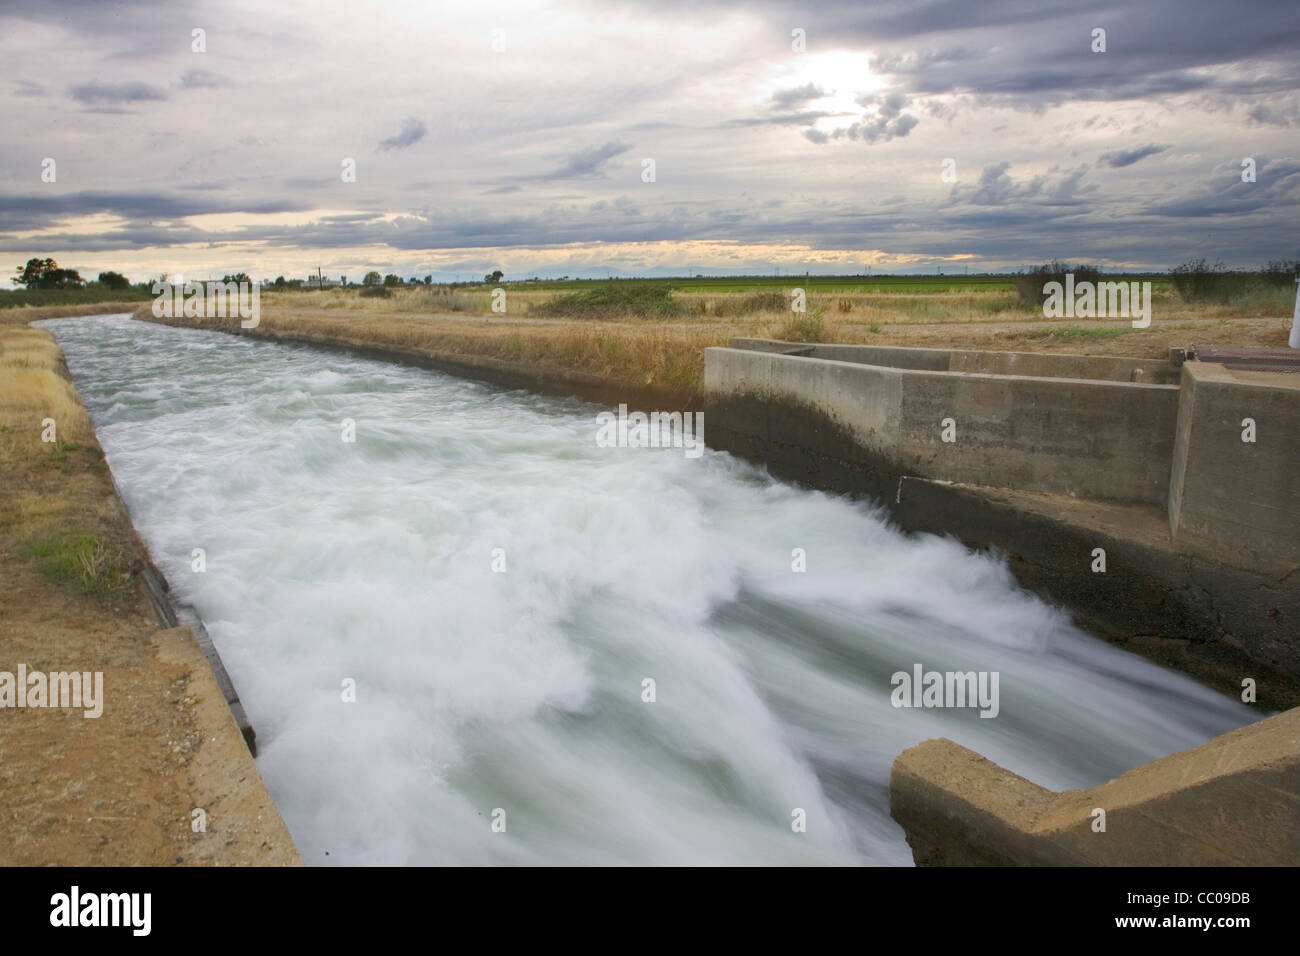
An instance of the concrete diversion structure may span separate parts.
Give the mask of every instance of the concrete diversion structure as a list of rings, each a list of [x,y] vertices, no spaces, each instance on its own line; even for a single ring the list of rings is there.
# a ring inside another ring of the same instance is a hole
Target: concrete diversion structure
[[[1294,707],[1300,700],[1300,459],[1300,374],[1244,370],[1210,362],[940,349],[806,344],[758,339],[732,339],[727,348],[706,349],[705,396],[710,444],[768,463],[775,473],[821,488],[875,497],[906,529],[955,534],[970,546],[999,549],[1023,583],[1068,608],[1085,627],[1234,694],[1251,685],[1263,707]],[[1293,711],[1140,768],[1092,791],[1053,794],[948,741],[928,741],[897,758],[891,780],[891,808],[921,864],[1300,863],[1300,710]],[[1110,806],[1110,831],[1092,830],[1091,811]],[[1220,826],[1239,817],[1256,822]]]

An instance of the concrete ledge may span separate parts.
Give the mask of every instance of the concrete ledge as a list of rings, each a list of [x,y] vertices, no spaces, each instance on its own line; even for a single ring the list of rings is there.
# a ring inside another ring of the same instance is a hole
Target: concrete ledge
[[[1161,504],[1167,497],[1179,392],[1176,386],[1094,380],[922,370],[819,358],[817,352],[859,348],[850,346],[816,347],[812,359],[766,350],[710,348],[705,350],[705,391],[711,395],[743,394],[785,400],[815,407],[846,428],[866,451],[902,473],[981,485]],[[903,350],[919,363],[914,353],[951,354],[941,350]],[[951,422],[952,432],[945,436],[944,422]]]
[[[799,344],[780,340],[734,337],[729,340],[729,348],[789,354],[792,347],[808,357],[913,370],[954,371],[989,374],[1164,384],[1178,384],[1180,371],[1170,360],[1054,353],[858,345]]]
[[[890,791],[891,816],[904,828],[917,865],[1106,865],[1147,866],[1300,865],[1300,709],[1296,709],[1216,738],[1201,747],[1146,764],[1091,790],[1056,793],[1043,788],[946,739],[929,740],[900,754],[892,767]],[[1104,810],[1105,832],[1098,831],[1097,809]]]

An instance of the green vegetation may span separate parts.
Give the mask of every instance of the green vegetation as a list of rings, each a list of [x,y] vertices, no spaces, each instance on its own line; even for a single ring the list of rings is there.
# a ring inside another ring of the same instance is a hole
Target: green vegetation
[[[63,269],[52,259],[33,258],[17,268],[11,282],[25,288],[16,290],[0,290],[0,309],[27,306],[73,305],[112,301],[137,301],[151,296],[149,285],[144,283],[133,286],[125,276],[113,271],[100,272],[96,282],[85,282],[76,270]]]
[[[1296,259],[1271,261],[1257,272],[1231,271],[1221,261],[1210,264],[1204,257],[1188,261],[1172,270],[1170,276],[1174,288],[1181,300],[1194,303],[1237,304],[1249,308],[1272,312],[1284,311],[1287,303],[1295,294],[1294,284],[1299,264]]]
[[[805,342],[818,342],[823,340],[823,316],[820,308],[814,308],[804,313],[793,313],[791,319],[780,329],[779,338],[786,341]]]
[[[1080,339],[1104,339],[1113,338],[1134,331],[1131,327],[1111,326],[1091,328],[1086,328],[1072,325],[1047,328],[1039,330],[1035,333],[1043,337],[1067,340]]]
[[[677,318],[685,313],[684,305],[672,297],[673,286],[666,284],[612,280],[581,291],[559,296],[547,302],[530,306],[528,314],[538,316],[595,319],[625,317],[632,316],[642,318]]]
[[[144,301],[153,298],[149,290],[138,285],[123,290],[113,289],[99,282],[92,282],[79,287],[56,289],[0,290],[0,309],[47,306],[91,304],[101,302],[115,302]]]
[[[1071,265],[1054,259],[1050,263],[1040,266],[1016,277],[1016,288],[1022,305],[1033,310],[1041,310],[1046,297],[1043,288],[1045,284],[1053,281],[1064,284],[1066,275],[1073,274],[1075,283],[1099,281],[1101,274],[1097,268],[1085,265]]]
[[[52,582],[77,589],[84,593],[106,594],[128,586],[131,579],[131,568],[125,550],[101,535],[83,531],[64,530],[50,536],[32,539],[24,543],[18,550],[19,557],[34,560],[43,575]]]
[[[23,266],[19,267],[11,281],[28,289],[52,289],[77,288],[84,285],[84,281],[77,271],[59,268],[56,262],[49,258],[42,259],[32,258]]]
[[[97,281],[109,289],[115,291],[124,291],[131,288],[131,283],[125,276],[112,270],[99,273]]]
[[[919,295],[962,292],[972,289],[992,291],[1013,291],[1015,276],[1010,274],[980,274],[943,276],[927,275],[836,276],[786,275],[672,277],[603,280],[581,279],[556,279],[512,280],[510,287],[535,291],[572,291],[586,288],[597,282],[611,282],[671,285],[675,291],[685,294],[740,293],[773,290],[780,292],[788,303],[789,289],[798,288],[817,294],[854,293],[914,294]]]

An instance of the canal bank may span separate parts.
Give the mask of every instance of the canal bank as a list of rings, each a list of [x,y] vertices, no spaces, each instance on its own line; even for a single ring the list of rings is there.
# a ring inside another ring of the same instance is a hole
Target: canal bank
[[[0,865],[296,865],[301,861],[245,743],[223,691],[191,629],[158,617],[146,583],[156,572],[119,499],[102,452],[57,345],[48,332],[15,324],[0,327],[0,437],[5,453],[0,481],[0,603],[6,609],[0,626],[1,670],[93,675],[102,683],[101,714],[89,718],[76,708],[31,705],[0,710]]]

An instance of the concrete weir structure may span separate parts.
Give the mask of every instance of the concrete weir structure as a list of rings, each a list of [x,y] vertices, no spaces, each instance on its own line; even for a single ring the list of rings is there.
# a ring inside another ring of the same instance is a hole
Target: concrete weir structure
[[[705,405],[710,444],[767,464],[774,474],[819,488],[876,498],[904,529],[954,535],[971,547],[997,549],[1023,584],[1070,611],[1082,627],[1238,696],[1249,681],[1264,709],[1293,708],[1300,700],[1300,374],[1235,368],[1209,362],[922,348],[808,344],[759,339],[732,339],[728,347],[705,350]],[[1260,747],[1248,743],[1280,717],[1219,739],[1233,756],[1198,784],[1151,769],[1186,756],[1177,754],[1097,788],[1134,798],[1123,814],[1136,841],[1127,851],[1113,851],[1069,834],[1092,834],[1081,804],[1105,807],[1100,797],[1052,794],[947,741],[928,741],[897,759],[891,784],[891,803],[920,863],[1067,863],[1280,862],[1261,832],[1233,848],[1179,843],[1213,794],[1257,802],[1271,792],[1274,770],[1284,777],[1291,795],[1270,811],[1294,850],[1300,819],[1296,798],[1297,710]],[[1151,829],[1145,805],[1174,815],[1166,830]],[[1255,779],[1249,753],[1272,769]]]

